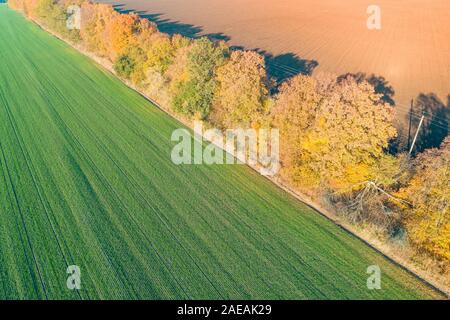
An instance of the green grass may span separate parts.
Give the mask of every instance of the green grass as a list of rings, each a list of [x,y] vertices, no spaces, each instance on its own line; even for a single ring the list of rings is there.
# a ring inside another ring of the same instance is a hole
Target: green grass
[[[244,166],[175,166],[170,159],[172,131],[180,125],[91,61],[1,4],[0,14],[0,298],[62,299],[195,298],[285,298],[289,299],[330,298],[437,298],[438,294],[361,242]],[[73,264],[81,267],[82,288],[79,292],[66,289],[66,267]],[[382,290],[368,290],[366,268],[376,263],[382,269]]]

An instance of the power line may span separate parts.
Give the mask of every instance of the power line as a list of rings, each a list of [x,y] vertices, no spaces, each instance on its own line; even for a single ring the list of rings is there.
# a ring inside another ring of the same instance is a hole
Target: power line
[[[439,128],[443,130],[449,130],[450,126],[446,126],[438,123],[429,118],[424,114],[423,117],[428,119],[426,120],[429,121],[431,125],[435,125],[434,126]],[[420,117],[418,116],[413,114],[412,117],[413,117],[420,120],[422,117],[421,115]]]
[[[393,107],[396,108],[397,108],[410,112],[410,111],[414,114],[421,116],[423,114],[419,113],[418,113],[413,110],[411,110],[411,107],[403,104],[397,104]],[[445,122],[447,122],[447,119],[442,118],[438,117],[435,115],[427,113],[424,109],[423,112],[427,116],[435,116],[436,118]]]
[[[417,119],[421,119],[422,115],[432,124],[442,129],[447,130],[450,128],[450,125],[446,119],[440,118],[435,115],[430,115],[425,112],[421,115],[413,111],[409,110],[408,113],[411,117],[413,117]],[[399,109],[402,109],[406,111],[405,109],[406,107],[402,105],[397,105],[394,107],[399,107]]]

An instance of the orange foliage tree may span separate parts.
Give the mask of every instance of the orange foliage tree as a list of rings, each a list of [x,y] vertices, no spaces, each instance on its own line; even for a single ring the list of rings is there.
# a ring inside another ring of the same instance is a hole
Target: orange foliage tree
[[[109,45],[105,38],[107,38],[106,31],[115,13],[113,9],[110,5],[102,4],[94,4],[90,2],[84,2],[81,6],[81,29],[80,31],[82,39],[88,50],[104,57],[109,57]]]
[[[114,11],[108,24],[106,24],[106,29],[104,34],[105,38],[104,40],[108,47],[108,55],[111,61],[115,61],[118,57],[127,53],[130,48],[137,46],[136,38],[135,34],[139,31],[140,21],[139,17],[135,14],[120,14]]]
[[[23,0],[8,0],[8,2],[7,3],[10,8],[14,10],[23,11],[23,8],[24,4]]]

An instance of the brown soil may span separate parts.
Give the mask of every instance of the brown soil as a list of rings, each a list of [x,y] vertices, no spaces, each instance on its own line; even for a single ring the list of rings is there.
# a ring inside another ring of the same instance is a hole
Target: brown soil
[[[450,89],[450,1],[445,0],[346,0],[156,0],[101,0],[110,3],[124,5],[118,7],[124,10],[131,9],[148,16],[159,24],[162,31],[180,33],[192,36],[208,34],[228,40],[231,45],[241,46],[247,49],[260,49],[273,55],[273,68],[288,75],[292,72],[325,71],[337,74],[362,72],[384,77],[392,86],[395,91],[394,97],[400,115],[406,111],[410,100],[420,93],[435,93],[446,104]],[[366,11],[370,4],[378,4],[381,9],[381,30],[369,30],[366,25],[368,15]],[[316,69],[310,59],[318,62]]]

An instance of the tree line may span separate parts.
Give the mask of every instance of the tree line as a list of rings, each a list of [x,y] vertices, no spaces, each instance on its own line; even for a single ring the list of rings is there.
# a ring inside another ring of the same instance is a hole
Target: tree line
[[[418,253],[430,256],[447,270],[450,262],[450,138],[446,138],[441,147],[427,150],[412,158],[405,154],[393,154],[388,152],[389,143],[398,135],[394,124],[394,109],[370,83],[350,75],[339,77],[323,73],[313,76],[299,74],[279,84],[268,77],[264,56],[254,51],[233,50],[222,41],[212,41],[207,38],[192,39],[178,35],[170,35],[160,32],[155,24],[133,13],[121,14],[110,5],[93,3],[85,0],[8,0],[9,6],[73,43],[80,45],[90,52],[109,61],[118,76],[126,80],[171,112],[190,119],[200,119],[213,126],[221,128],[243,127],[252,128],[272,127],[280,130],[281,179],[292,187],[332,207],[334,211],[355,223],[369,223],[381,228],[388,238],[400,238],[413,245]],[[81,6],[81,28],[71,30],[66,27],[67,9],[71,5]]]

